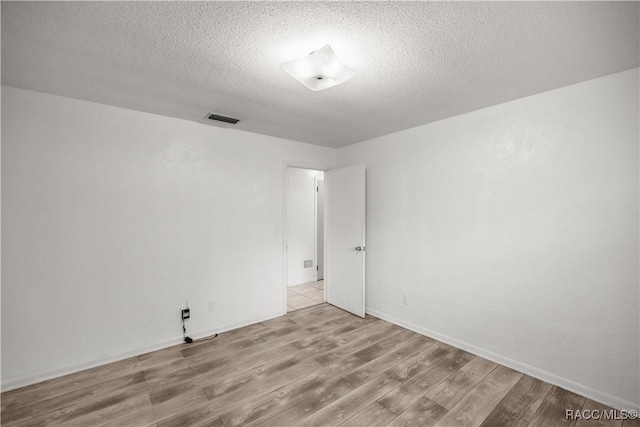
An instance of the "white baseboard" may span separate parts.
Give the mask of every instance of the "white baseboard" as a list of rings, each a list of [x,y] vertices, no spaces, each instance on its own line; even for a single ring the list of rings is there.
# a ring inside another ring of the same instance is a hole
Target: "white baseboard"
[[[3,379],[0,388],[2,392],[8,391],[51,379],[74,373],[95,367],[151,352],[180,344],[184,342],[181,336],[131,350],[117,353],[83,362],[41,372],[27,375],[8,380]],[[189,335],[193,338],[197,339],[239,328],[282,316],[282,312],[278,312],[241,322],[227,324],[211,330],[201,331]]]
[[[473,354],[495,362],[533,377],[557,386],[619,410],[633,410],[640,411],[640,404],[631,402],[616,396],[602,392],[568,379],[506,357],[483,348],[467,343],[384,313],[368,307],[366,307],[366,313],[397,325],[445,343]]]

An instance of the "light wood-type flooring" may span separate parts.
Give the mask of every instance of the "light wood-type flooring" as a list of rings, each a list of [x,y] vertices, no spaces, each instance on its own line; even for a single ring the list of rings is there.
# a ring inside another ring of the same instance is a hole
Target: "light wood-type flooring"
[[[4,393],[1,397],[1,425],[148,426],[237,426],[241,425],[262,426],[387,426],[623,426],[622,420],[605,423],[565,420],[565,409],[604,409],[603,405],[461,350],[370,316],[362,319],[324,303],[294,311],[282,317],[223,333],[213,340],[180,345]],[[624,427],[639,426],[636,420],[625,422]]]

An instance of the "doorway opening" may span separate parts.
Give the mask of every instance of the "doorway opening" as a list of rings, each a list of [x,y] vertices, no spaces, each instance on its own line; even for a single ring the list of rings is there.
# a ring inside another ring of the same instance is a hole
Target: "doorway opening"
[[[288,313],[325,302],[324,277],[324,172],[315,170],[293,167],[286,167],[285,248],[287,287],[286,298]]]

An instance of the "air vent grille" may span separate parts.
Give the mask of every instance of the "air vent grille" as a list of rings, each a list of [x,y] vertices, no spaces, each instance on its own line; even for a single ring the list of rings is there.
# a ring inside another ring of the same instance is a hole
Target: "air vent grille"
[[[219,121],[228,123],[235,124],[239,122],[239,119],[232,118],[215,114],[211,113],[210,112],[207,116],[208,119],[211,120]]]

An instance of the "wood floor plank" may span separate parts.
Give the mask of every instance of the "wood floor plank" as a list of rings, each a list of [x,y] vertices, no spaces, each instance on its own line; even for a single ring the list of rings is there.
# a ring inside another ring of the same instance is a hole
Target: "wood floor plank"
[[[283,354],[290,354],[296,351],[296,348],[290,343],[281,344],[277,343],[274,346],[266,345],[248,352],[239,354],[234,354],[218,357],[212,355],[210,360],[206,360],[190,365],[191,368],[196,375],[202,376],[202,378],[210,378],[221,377],[248,370],[277,358],[282,357]]]
[[[341,378],[328,368],[324,368],[291,382],[267,394],[266,399],[262,399],[258,396],[248,400],[242,405],[226,411],[219,417],[228,425],[239,425],[254,421],[271,415],[274,410],[278,410],[282,407],[299,399],[304,399],[306,394],[315,392],[316,388],[320,388],[325,387],[333,381]]]
[[[356,387],[361,385],[402,361],[423,350],[431,345],[433,345],[434,341],[424,336],[418,336],[406,342],[393,347],[392,350],[366,363],[351,373],[343,376],[349,383]]]
[[[234,357],[227,357],[222,360],[218,359],[214,359],[209,363],[202,365],[193,365],[192,368],[197,374],[196,385],[201,386],[207,386],[218,383],[223,380],[228,381],[250,375],[250,371],[259,367],[275,361],[289,355],[293,355],[297,352],[323,340],[322,336],[315,335],[306,337],[297,341],[280,346],[273,347],[265,346],[266,350],[254,353],[250,352]],[[330,343],[326,345],[332,348],[334,344]]]
[[[312,383],[306,385],[309,391],[296,398],[276,411],[272,410],[272,407],[266,408],[263,406],[259,407],[252,415],[263,414],[263,416],[257,418],[248,423],[249,426],[277,426],[292,425],[303,418],[335,401],[355,389],[350,384],[341,378],[338,378],[327,384],[321,384],[315,385]],[[231,423],[227,425],[244,425]],[[264,409],[271,409],[268,412]]]
[[[331,371],[333,375],[338,376],[345,376],[349,374],[357,369],[362,366],[362,361],[355,356],[349,354],[349,356],[342,358],[328,366],[324,367],[328,370]]]
[[[158,351],[159,355],[154,352],[144,354],[138,357],[141,359],[137,365],[137,369],[150,369],[168,365],[178,360],[184,359],[182,352],[183,346],[179,345],[162,350]]]
[[[385,325],[382,329],[375,328],[362,333],[361,337],[341,346],[340,341],[336,341],[339,346],[334,350],[319,357],[316,360],[324,365],[329,365],[340,359],[355,353],[376,343],[387,338],[391,335],[402,332],[394,325]]]
[[[305,316],[301,316],[291,320],[297,324],[304,327],[311,327],[328,321],[332,321],[338,319],[351,319],[352,314],[347,312],[343,310],[337,309],[333,310],[328,308],[326,310],[314,312]]]
[[[75,399],[81,399],[85,393],[75,390],[62,395],[62,401],[59,400],[60,396],[57,396],[30,404],[22,406],[17,404],[15,408],[4,409],[1,414],[1,419],[0,424],[5,425],[14,424],[22,420],[35,418],[44,413],[50,413],[57,410],[61,410],[68,407],[76,406]]]
[[[239,403],[234,400],[234,396],[251,394],[261,396],[255,391],[255,387],[278,387],[277,383],[273,385],[273,371],[281,375],[288,374],[293,378],[297,371],[291,371],[279,372],[283,369],[287,369],[287,364],[292,366],[303,360],[308,365],[314,365],[319,370],[322,366],[309,357],[319,352],[323,352],[336,347],[332,342],[324,340],[322,336],[314,336],[312,340],[301,340],[297,347],[292,347],[291,358],[278,353],[279,358],[275,359],[270,363],[263,364],[250,371],[238,371],[237,375],[223,376],[211,385],[202,388],[211,400],[215,400],[222,396],[224,402],[217,402],[215,406],[227,405],[225,409],[229,408],[229,403]],[[191,387],[202,386],[200,379],[193,383],[182,384],[183,390]],[[220,412],[213,413],[208,410],[200,413],[210,417],[217,416]],[[186,418],[191,419],[196,415],[183,414],[173,418],[177,419]],[[172,396],[176,395],[176,390],[170,390]],[[248,396],[242,396],[245,401]],[[155,397],[154,392],[151,397]]]
[[[265,345],[266,350],[255,353],[249,352],[236,357],[227,357],[222,360],[215,359],[203,366],[195,363],[192,368],[197,374],[193,380],[189,379],[174,383],[172,388],[161,390],[156,389],[151,393],[154,404],[167,399],[163,395],[168,393],[168,397],[172,398],[186,388],[193,387],[200,387],[206,390],[211,390],[217,387],[226,387],[225,384],[242,384],[244,378],[249,377],[263,371],[273,364],[281,363],[285,359],[292,357],[304,358],[327,351],[334,348],[336,344],[325,340],[323,335],[310,335],[304,338],[280,347],[269,348]]]
[[[419,334],[406,329],[392,335],[387,338],[361,350],[353,354],[362,360],[366,363],[390,351],[396,347],[412,339],[419,337]]]
[[[482,424],[485,427],[496,427],[500,426],[511,427],[527,427],[536,412],[551,389],[551,385],[524,374],[518,382],[492,411]]]
[[[125,408],[150,406],[146,383],[139,383],[128,388],[101,395],[69,406],[35,416],[30,419],[25,419],[25,423],[18,423],[15,425],[49,425],[72,424],[79,419],[88,418],[96,416],[99,417],[106,412],[113,416],[115,414],[114,410]],[[12,423],[6,423],[6,425],[12,425]]]
[[[580,410],[585,402],[585,398],[556,386],[553,386],[545,398],[529,424],[532,427],[571,426],[575,426],[576,420],[571,420],[566,418],[566,410]]]
[[[404,382],[410,379],[418,373],[424,370],[436,361],[440,360],[446,357],[451,357],[454,353],[454,348],[446,344],[437,341],[435,344],[419,352],[413,356],[399,363],[393,367],[388,369],[385,373],[400,382]]]
[[[197,427],[225,427],[224,424],[220,418],[217,418],[201,424],[196,424]]]
[[[382,427],[387,425],[392,420],[396,418],[396,415],[383,406],[376,402],[374,402],[340,425],[347,427]]]
[[[156,405],[140,407],[126,413],[121,413],[99,425],[122,426],[144,426],[153,425],[176,414],[181,411],[188,412],[195,411],[202,407],[210,404],[209,400],[201,389],[194,388],[176,398]]]
[[[335,339],[337,344],[343,346],[381,329],[386,327],[389,328],[396,327],[392,329],[398,330],[399,327],[396,326],[380,320],[380,319],[367,315],[365,318],[357,322],[351,322],[351,325],[357,327],[350,331],[345,331],[341,335],[339,339]]]
[[[363,320],[362,322],[353,323],[352,318],[348,322],[334,326],[331,328],[320,332],[339,346],[344,346],[345,338],[354,334],[360,337],[368,333],[368,326],[374,324],[375,322]],[[354,341],[352,339],[347,342]]]
[[[351,341],[355,337],[360,335],[354,330],[360,329],[366,327],[375,323],[386,323],[375,317],[367,315],[363,318],[360,318],[357,323],[352,321],[354,320],[348,317],[349,321],[337,328],[333,330],[339,331],[342,336],[351,332],[352,336],[348,339]]]
[[[256,341],[250,346],[242,348],[225,348],[218,351],[202,353],[192,359],[187,359],[190,366],[196,374],[209,372],[214,369],[226,363],[237,363],[241,360],[249,360],[256,355],[270,350],[276,348],[280,348],[284,351],[291,347],[289,344],[297,339],[301,339],[301,336],[295,336],[287,338],[271,336],[271,340],[267,340],[263,342]]]
[[[498,366],[449,411],[445,416],[438,421],[435,425],[444,427],[453,425],[478,426],[485,420],[492,410],[514,386],[519,381],[523,374],[503,366]]]
[[[193,365],[204,361],[209,361],[212,357],[222,357],[227,355],[240,353],[248,351],[253,348],[260,348],[260,344],[266,344],[268,345],[279,338],[281,337],[276,330],[269,330],[268,331],[264,331],[257,335],[236,340],[233,342],[222,346],[216,347],[211,346],[206,349],[199,352],[190,354],[191,355],[183,358]]]
[[[149,392],[149,396],[153,405],[158,405],[179,397],[188,392],[195,387],[197,388],[196,377],[192,377],[185,380],[170,382],[163,386],[153,386]]]
[[[476,357],[450,377],[445,380],[427,394],[426,397],[446,408],[450,409],[454,406],[472,389],[494,369],[499,365],[481,357]]]
[[[279,330],[288,327],[297,325],[293,320],[286,316],[282,316],[274,318],[261,322],[261,324],[268,327],[273,330]]]
[[[204,388],[204,390],[210,400],[217,400],[217,404],[222,406],[230,404],[238,404],[244,400],[250,399],[254,395],[267,393],[276,389],[296,379],[312,372],[320,370],[324,367],[312,358],[303,356],[306,349],[300,352],[297,356],[279,360],[269,366],[253,371],[251,375],[240,378],[233,382]],[[318,346],[328,345],[326,341],[318,344]],[[312,351],[319,347],[314,348],[310,347]]]
[[[139,372],[100,383],[79,388],[75,388],[65,393],[55,394],[51,398],[40,400],[22,405],[18,405],[10,406],[2,410],[0,423],[5,424],[26,418],[33,417],[45,413],[91,401],[102,396],[121,391],[133,386],[144,382],[145,378],[143,372]]]
[[[225,426],[219,417],[220,408],[213,404],[209,403],[192,409],[179,412],[157,422],[158,427],[189,426],[205,425],[218,426]]]
[[[347,316],[344,316],[336,318],[314,325],[309,325],[304,327],[311,332],[320,332],[327,331],[332,329],[334,330],[347,324],[348,324],[351,319]]]
[[[271,363],[259,367],[251,371],[246,375],[234,377],[213,385],[208,386],[203,388],[209,399],[212,400],[224,395],[228,395],[236,391],[244,391],[250,388],[255,383],[260,383],[266,379],[270,379],[275,376],[278,377],[285,377],[300,369],[304,371],[308,368],[316,367],[322,369],[322,365],[312,359],[295,355],[292,357],[285,357],[278,359]]]
[[[141,407],[150,407],[151,403],[148,394],[144,393],[131,393],[125,392],[108,400],[97,403],[93,407],[89,406],[80,409],[73,414],[73,418],[68,420],[64,417],[56,421],[59,421],[70,427],[75,426],[79,427],[94,426],[105,423],[112,419],[115,415],[128,412]]]
[[[388,409],[397,414],[401,414],[433,388],[467,363],[474,357],[470,354],[458,349],[453,349],[446,355],[426,366],[424,370],[418,373],[384,396],[378,401]]]
[[[335,360],[326,367],[333,373],[333,374],[344,377],[349,375],[357,369],[363,366],[363,360],[356,356],[352,345],[348,344],[341,347],[345,351],[337,352],[333,350],[321,356],[314,358],[317,360],[327,360],[326,356],[330,356],[328,360]],[[388,338],[388,334],[374,333],[372,335],[364,337],[360,340],[358,342],[356,349],[370,346],[370,345]]]
[[[196,374],[199,375],[199,384],[203,384],[234,375],[240,375],[244,372],[279,358],[283,357],[283,355],[291,355],[300,349],[304,349],[312,345],[325,339],[325,335],[322,333],[313,334],[300,327],[299,334],[290,334],[285,337],[280,337],[271,342],[264,343],[244,350],[241,354],[233,353],[229,354],[222,352],[222,357],[213,357],[209,360],[204,361],[192,364],[191,367]],[[326,344],[334,348],[335,344]],[[321,349],[327,350],[326,346]]]
[[[390,390],[396,387],[399,383],[385,374],[382,374],[365,384],[348,393],[335,401],[298,422],[295,426],[311,426],[338,425],[350,418],[372,403]]]
[[[446,414],[448,410],[435,402],[425,397],[422,397],[387,425],[391,427],[432,427],[441,418]]]
[[[156,366],[152,368],[143,370],[145,380],[152,384],[160,386],[178,381],[187,378],[193,378],[195,375],[188,362],[181,358],[166,366]]]

